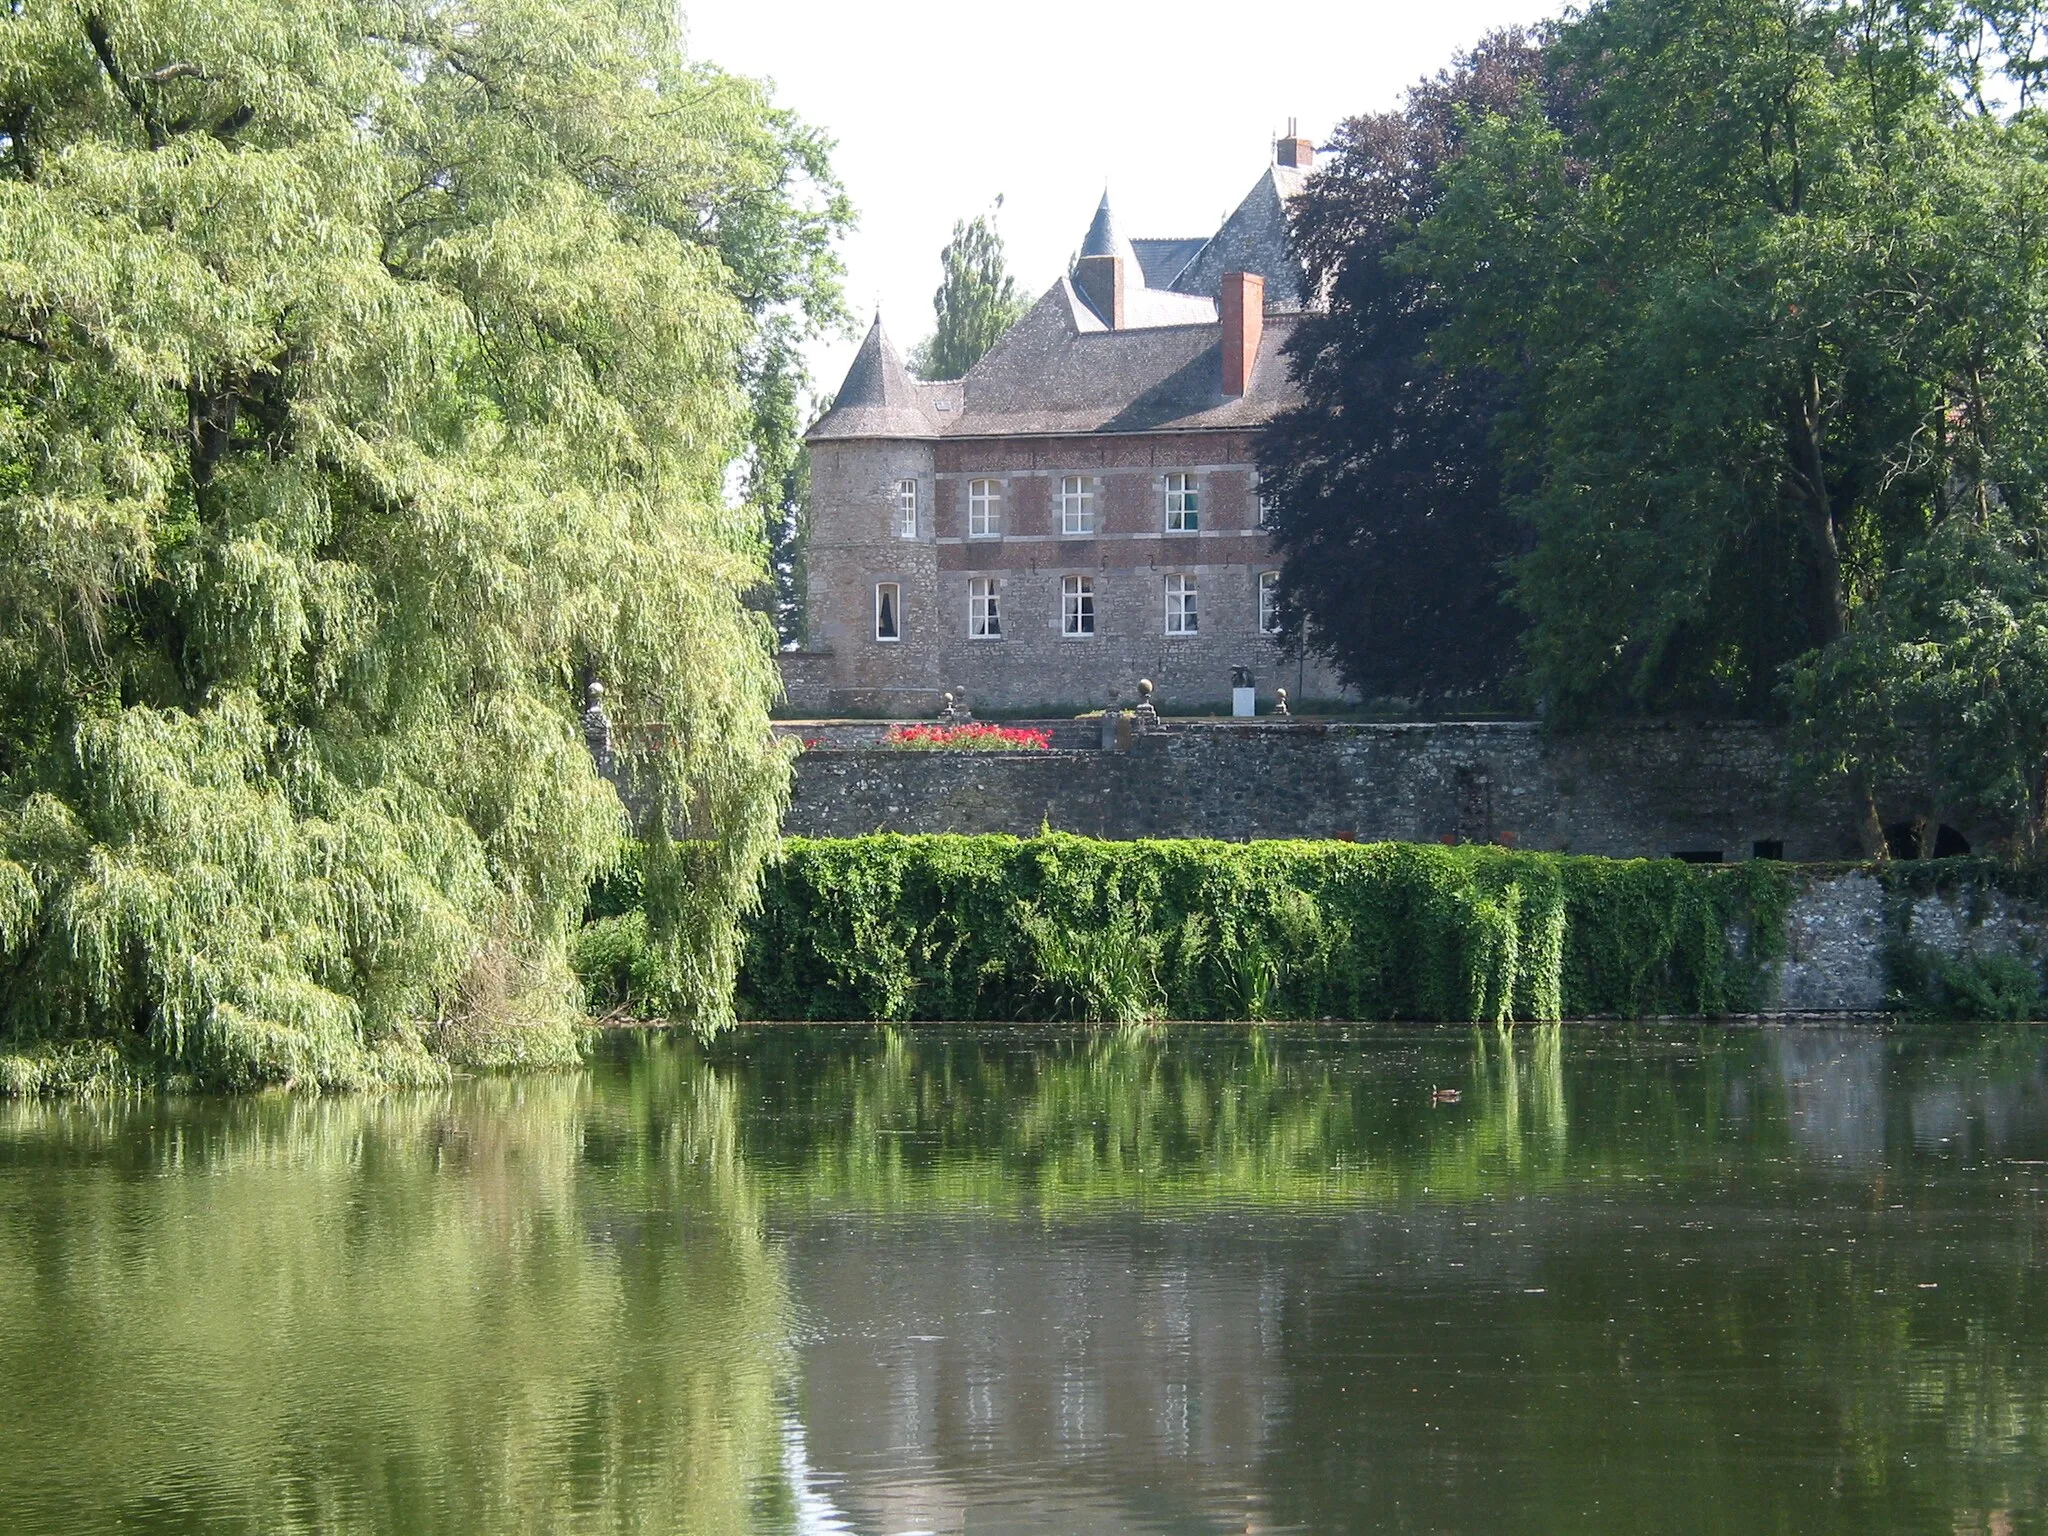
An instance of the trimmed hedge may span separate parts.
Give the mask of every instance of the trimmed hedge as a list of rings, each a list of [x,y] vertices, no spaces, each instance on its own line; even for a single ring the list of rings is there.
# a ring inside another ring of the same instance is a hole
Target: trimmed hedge
[[[1116,1020],[1157,1018],[1467,1020],[1737,1013],[1751,1007],[1760,963],[1780,944],[1793,878],[1783,865],[1695,866],[1669,860],[1622,861],[1471,847],[1320,842],[1101,841],[1051,833],[1035,838],[882,835],[844,840],[790,840],[767,875],[760,909],[749,923],[738,1001],[740,1016],[763,1019]],[[578,945],[595,1007],[633,1005],[636,915],[622,888],[597,910],[610,912]]]

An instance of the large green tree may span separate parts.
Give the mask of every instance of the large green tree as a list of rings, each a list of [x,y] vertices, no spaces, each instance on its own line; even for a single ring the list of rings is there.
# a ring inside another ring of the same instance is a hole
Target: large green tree
[[[909,365],[923,378],[937,380],[960,379],[1003,335],[1028,307],[1008,271],[1003,244],[990,215],[978,215],[971,220],[956,221],[951,238],[941,252],[942,282],[934,294],[935,331],[913,349]]]
[[[728,1008],[736,920],[774,833],[788,772],[765,727],[776,684],[768,625],[740,599],[765,573],[758,511],[724,495],[735,461],[779,486],[791,332],[834,311],[829,234],[844,215],[817,140],[746,81],[685,59],[676,15],[657,0],[17,0],[0,26],[0,1049],[31,1059],[96,1040],[131,1062],[211,1081],[363,1082],[435,1075],[445,1060],[561,1060],[573,1051],[578,1003],[562,954],[590,878],[614,855],[625,817],[584,745],[582,680],[599,677],[643,814],[697,833],[690,879],[668,879],[663,929],[676,1008],[713,1022]]]
[[[1991,94],[2001,19],[1907,0],[1605,0],[1558,27],[1548,57],[1551,108],[1496,118],[1477,133],[1424,237],[1430,275],[1458,312],[1435,336],[1442,357],[1513,377],[1518,405],[1502,435],[1537,542],[1516,572],[1516,594],[1531,616],[1530,668],[1543,697],[1566,710],[1639,706],[1765,710],[1787,662],[1842,638],[1900,558],[1955,501],[1988,483],[1983,456],[2039,342],[2038,314],[2012,305],[2033,219],[2000,223],[2034,159],[2030,128],[2000,111]]]
[[[1491,368],[1447,369],[1430,354],[1431,334],[1451,316],[1453,300],[1402,257],[1445,192],[1446,175],[1473,123],[1515,110],[1540,73],[1540,51],[1531,35],[1513,30],[1486,39],[1450,69],[1413,87],[1399,110],[1350,118],[1335,133],[1334,151],[1290,206],[1291,233],[1309,285],[1324,301],[1302,317],[1286,346],[1302,403],[1278,416],[1260,442],[1261,488],[1274,541],[1283,558],[1281,618],[1285,634],[1332,660],[1346,680],[1367,697],[1395,695],[1423,702],[1499,695],[1516,659],[1520,614],[1505,601],[1506,561],[1527,546],[1526,528],[1506,510],[1494,429],[1507,381]]]

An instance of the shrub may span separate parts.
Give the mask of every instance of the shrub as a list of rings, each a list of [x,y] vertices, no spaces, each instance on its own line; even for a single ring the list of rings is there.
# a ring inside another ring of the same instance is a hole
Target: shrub
[[[2040,974],[2033,962],[2020,955],[1994,952],[1966,954],[1952,958],[1931,952],[1907,940],[1895,940],[1886,955],[1893,1004],[1921,1016],[2001,1022],[2023,1022],[2042,1017],[2043,991]]]

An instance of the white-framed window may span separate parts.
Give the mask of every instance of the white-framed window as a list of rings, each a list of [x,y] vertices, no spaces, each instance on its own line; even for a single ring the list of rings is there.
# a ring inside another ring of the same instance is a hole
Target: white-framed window
[[[1000,640],[1002,636],[999,602],[999,583],[996,577],[976,577],[969,580],[969,637],[975,639]]]
[[[1001,536],[1002,502],[1001,481],[985,478],[972,480],[968,483],[968,536],[974,538],[996,538]]]
[[[1260,633],[1267,635],[1279,634],[1280,630],[1277,603],[1280,573],[1276,571],[1265,571],[1258,575],[1258,625]]]
[[[1165,478],[1165,525],[1168,532],[1190,532],[1199,530],[1200,491],[1196,475],[1189,472],[1171,472]]]
[[[875,636],[878,641],[894,642],[901,640],[901,596],[900,583],[883,581],[875,586]]]
[[[1254,475],[1252,485],[1255,500],[1258,528],[1267,529],[1273,527],[1273,520],[1277,507],[1276,498],[1266,487],[1261,477]]]
[[[919,492],[918,481],[914,478],[906,478],[898,481],[897,496],[897,528],[898,536],[905,539],[915,539],[918,535],[919,507]]]
[[[1095,632],[1095,601],[1094,578],[1086,575],[1070,575],[1062,578],[1062,634],[1066,637],[1077,638],[1093,636]]]
[[[1091,477],[1079,475],[1063,476],[1059,496],[1061,535],[1070,537],[1092,535],[1095,531],[1095,482]]]
[[[1170,635],[1191,635],[1198,632],[1198,578],[1192,574],[1170,574],[1165,577],[1164,585],[1165,601],[1165,634]]]

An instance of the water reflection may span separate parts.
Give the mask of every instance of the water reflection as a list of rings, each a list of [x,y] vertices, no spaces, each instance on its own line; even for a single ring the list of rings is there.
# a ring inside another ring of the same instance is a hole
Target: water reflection
[[[2041,1531],[2048,1495],[2048,1310],[2040,1263],[2048,1225],[2048,1053],[2028,1031],[1594,1030],[761,1031],[716,1042],[621,1036],[590,1074],[377,1099],[0,1109],[1,1505],[24,1530],[1195,1531]]]
[[[782,1454],[778,1395],[789,1381],[785,1275],[763,1239],[761,1198],[738,1155],[734,1088],[673,1056],[626,1080],[538,1079],[387,1098],[247,1101],[139,1108],[14,1106],[0,1123],[0,1366],[9,1408],[0,1418],[0,1500],[9,1530],[321,1531],[631,1529],[743,1532],[783,1523],[760,1499]]]

